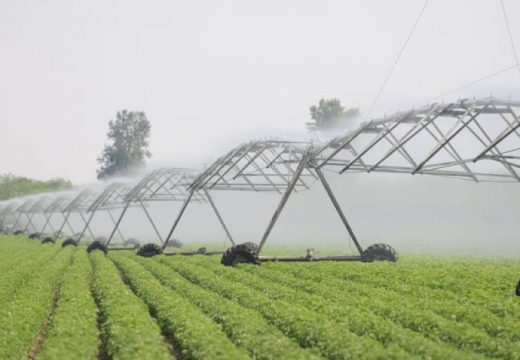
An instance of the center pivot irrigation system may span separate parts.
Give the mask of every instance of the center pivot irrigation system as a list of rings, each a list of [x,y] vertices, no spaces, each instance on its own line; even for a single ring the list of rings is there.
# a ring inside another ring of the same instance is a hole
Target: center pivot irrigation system
[[[153,243],[149,243],[139,248],[138,253],[143,256],[151,256],[159,254],[172,255],[188,255],[203,254],[212,255],[222,253],[220,252],[208,252],[203,246],[196,251],[182,252],[165,252],[166,248],[170,245],[173,247],[181,247],[181,243],[177,240],[172,239],[173,234],[188,205],[190,202],[203,203],[209,203],[216,215],[228,238],[232,245],[235,245],[232,237],[210,194],[205,191],[198,191],[190,187],[199,172],[198,170],[170,167],[155,170],[147,175],[132,188],[123,198],[124,206],[122,211],[108,240],[104,243],[97,243],[95,246],[105,251],[114,249],[109,246],[124,217],[128,208],[132,206],[140,207],[143,211],[151,224],[162,246]],[[158,201],[175,202],[183,203],[173,225],[167,235],[163,237],[157,227],[151,215],[147,209],[147,204]]]
[[[351,261],[398,260],[398,255],[390,245],[378,244],[362,247],[324,174],[325,172],[346,173],[367,173],[378,172],[436,176],[478,182],[520,182],[520,102],[490,98],[475,100],[463,100],[447,104],[434,104],[363,123],[356,129],[322,144],[276,140],[251,141],[236,147],[201,171],[176,168],[158,169],[147,175],[133,187],[126,184],[111,184],[97,197],[90,192],[82,192],[64,208],[56,205],[66,219],[55,236],[60,234],[72,211],[79,211],[86,225],[78,237],[66,240],[63,244],[77,244],[87,230],[96,239],[89,226],[96,211],[106,210],[115,225],[107,240],[98,238],[89,247],[89,251],[96,248],[104,251],[134,248],[125,243],[119,227],[129,207],[140,207],[150,222],[161,244],[147,244],[138,248],[139,255],[150,256],[159,254],[174,255],[211,254],[202,248],[193,252],[167,252],[168,245],[179,243],[171,238],[190,202],[210,203],[232,246],[223,253],[221,262],[225,265],[234,265],[241,262],[258,264],[263,261]],[[358,254],[318,257],[311,248],[304,257],[261,256],[261,252],[268,240],[269,236],[292,193],[308,189],[316,181],[322,184]],[[280,199],[272,217],[258,243],[236,243],[211,197],[212,191],[242,191],[280,193]],[[26,231],[31,224],[32,217],[44,206],[45,200],[26,200],[20,205],[5,204],[0,213],[4,230],[10,219],[15,222],[11,230]],[[181,202],[181,207],[168,234],[162,237],[147,208],[148,204],[155,201]],[[124,246],[111,245],[117,232]],[[23,230],[18,230],[23,214],[28,220]],[[117,221],[112,213],[115,209],[120,212]],[[88,220],[83,217],[85,212],[90,213]]]

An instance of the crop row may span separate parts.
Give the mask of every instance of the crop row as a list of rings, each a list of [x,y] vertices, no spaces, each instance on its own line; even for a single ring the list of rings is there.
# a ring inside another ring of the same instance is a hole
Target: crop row
[[[454,302],[460,301],[461,294],[465,295],[464,303],[473,305],[481,311],[486,310],[497,316],[508,318],[514,317],[520,310],[520,304],[511,298],[513,286],[517,280],[516,273],[520,270],[520,266],[505,260],[501,262],[486,260],[459,261],[451,260],[436,261],[419,258],[395,266],[386,263],[372,264],[368,266],[356,266],[357,264],[351,264],[339,267],[334,264],[313,264],[309,266],[324,276],[334,276],[353,281],[361,281],[379,286],[387,286],[397,284],[402,284],[401,289],[394,289],[399,292],[406,287],[413,292],[424,294],[428,297],[436,297],[445,301],[450,300]],[[496,301],[498,296],[501,301]]]
[[[483,329],[491,336],[503,338],[513,341],[520,341],[520,324],[513,316],[505,317],[500,316],[482,306],[466,301],[467,297],[471,296],[468,290],[474,287],[469,284],[465,288],[459,287],[457,294],[443,290],[434,290],[417,284],[422,284],[421,280],[414,282],[410,281],[410,275],[403,278],[398,278],[399,274],[390,277],[387,272],[375,272],[373,267],[365,267],[360,270],[367,270],[360,276],[353,276],[360,267],[355,268],[356,270],[347,273],[344,268],[340,267],[333,268],[329,266],[314,266],[313,273],[320,277],[326,277],[335,276],[344,281],[367,284],[374,288],[380,289],[381,292],[385,292],[385,296],[405,296],[421,306],[421,308],[431,310],[448,319],[453,319],[466,322]],[[416,272],[418,278],[424,272],[417,267]],[[493,300],[497,302],[497,294],[487,296],[494,296]],[[474,277],[472,283],[481,282]],[[456,278],[458,276],[455,272],[452,277]],[[490,289],[487,293],[494,293]],[[494,302],[488,299],[487,303]],[[320,271],[324,268],[328,271]],[[509,287],[509,293],[513,292]]]
[[[245,348],[254,359],[304,359],[319,358],[319,356],[299,347],[297,343],[287,337],[279,330],[267,322],[259,312],[243,307],[230,300],[226,299],[211,291],[202,288],[192,283],[173,271],[165,265],[151,259],[136,257],[140,263],[166,286],[181,294],[189,301],[195,304],[205,313],[213,319],[216,323],[220,324],[227,335],[236,345]]]
[[[317,290],[311,293],[301,291],[310,285],[300,278],[296,278],[289,274],[270,272],[267,267],[243,266],[239,269],[220,267],[216,264],[204,264],[204,267],[212,271],[223,278],[233,281],[240,281],[249,287],[268,296],[273,299],[277,299],[299,304],[315,311],[322,316],[338,321],[352,331],[361,336],[373,337],[385,345],[392,344],[398,345],[409,352],[423,357],[440,359],[459,358],[463,355],[468,358],[472,357],[476,358],[480,357],[470,353],[464,353],[444,343],[426,338],[421,334],[401,326],[383,317],[366,310],[362,307],[355,307],[345,300],[340,303],[328,301],[331,297],[331,289],[322,287],[319,283],[314,284]],[[251,274],[246,271],[255,273]]]
[[[348,302],[355,306],[364,307],[375,313],[388,318],[404,326],[424,334],[429,337],[448,342],[464,350],[470,350],[490,356],[505,358],[520,358],[520,349],[517,342],[511,342],[492,337],[480,329],[466,323],[449,320],[429,310],[426,303],[415,303],[407,298],[405,302],[402,297],[387,293],[369,285],[341,280],[321,275],[317,272],[301,267],[292,267],[286,264],[276,264],[280,266],[272,267],[274,271],[293,274],[295,279],[304,278],[310,280],[299,284],[306,291],[319,294],[326,290],[331,292],[327,294],[329,301],[340,303]]]
[[[92,278],[92,268],[85,249],[77,249],[73,255],[73,262],[63,276],[60,288],[59,297],[56,304],[56,308],[52,316],[42,350],[38,355],[37,359],[96,359],[98,355],[99,339],[99,332],[97,326],[97,307],[92,296],[90,286]]]
[[[0,359],[19,359],[33,356],[38,352],[42,335],[45,330],[45,326],[51,312],[58,293],[61,276],[70,263],[71,256],[73,249],[61,249],[55,258],[33,274],[19,290],[0,310]]]
[[[9,236],[6,238],[0,238],[0,273],[7,274],[19,271],[19,269],[16,265],[31,259],[36,255],[49,250],[49,247],[42,247],[39,243],[33,242],[27,239],[21,239],[13,236]]]
[[[230,281],[217,276],[213,272],[179,259],[160,258],[157,260],[163,262],[192,282],[234,301],[245,307],[258,311],[272,324],[279,328],[284,334],[297,340],[302,347],[309,347],[318,349],[324,356],[332,359],[395,358],[409,358],[413,356],[405,352],[399,347],[392,344],[385,348],[380,342],[368,337],[361,337],[349,331],[347,326],[338,323],[326,317],[322,316],[295,302],[272,299],[260,292],[253,290],[237,281]]]
[[[171,354],[159,327],[149,314],[147,306],[124,284],[117,269],[105,255],[98,251],[94,251],[89,256],[94,269],[93,291],[100,310],[102,336],[104,341],[102,352],[109,358],[118,359],[171,359]]]
[[[236,347],[229,339],[219,326],[203,313],[193,304],[186,300],[182,295],[164,286],[151,274],[136,262],[122,254],[116,254],[110,253],[110,258],[119,268],[136,294],[146,302],[154,314],[162,328],[173,338],[186,358],[199,359],[245,359],[249,358],[246,352]]]
[[[366,281],[360,278],[350,279],[350,274],[338,278],[331,275],[331,271],[324,272],[320,271],[321,267],[289,266],[285,264],[280,264],[271,268],[282,272],[289,271],[298,277],[304,276],[317,282],[327,284],[332,287],[347,283],[350,289],[369,296],[374,296],[395,302],[400,301],[404,294],[408,300],[407,307],[422,312],[430,311],[439,315],[448,320],[465,323],[483,330],[490,336],[509,341],[519,341],[520,324],[511,317],[502,318],[485,309],[474,305],[466,300],[467,291],[460,290],[458,297],[453,298],[426,291],[415,285],[405,283],[406,280],[388,279],[385,284],[374,284],[374,275],[365,275]],[[507,297],[499,296],[494,298],[494,302],[507,301],[514,302],[515,299],[509,294]]]
[[[33,273],[38,271],[51,259],[58,253],[59,249],[58,247],[45,247],[36,253],[12,255],[11,259],[15,262],[10,267],[10,271],[3,271],[0,280],[0,303],[2,303],[13,297],[15,293],[23,288],[31,280]],[[23,267],[18,265],[23,264]]]

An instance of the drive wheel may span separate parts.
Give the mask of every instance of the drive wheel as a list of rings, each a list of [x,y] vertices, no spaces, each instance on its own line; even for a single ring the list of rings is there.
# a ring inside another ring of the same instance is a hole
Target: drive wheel
[[[364,250],[361,255],[361,261],[365,262],[382,261],[387,261],[396,262],[398,259],[398,255],[394,248],[386,244],[379,243],[371,245]]]
[[[256,244],[249,242],[244,243],[236,245],[228,248],[222,256],[221,260],[221,264],[228,266],[234,266],[240,263],[249,263],[259,265],[260,263],[257,252],[258,248]]]
[[[142,246],[138,249],[137,253],[139,256],[148,257],[152,257],[156,255],[159,255],[163,253],[162,248],[158,245],[153,243],[149,243]]]
[[[64,247],[69,246],[67,245],[71,245],[75,247],[77,246],[77,243],[75,239],[73,238],[67,238],[67,239],[63,241],[61,246]]]
[[[89,253],[95,250],[100,250],[104,253],[106,254],[107,253],[107,249],[105,245],[100,241],[96,240],[89,244],[87,248],[87,252]]]
[[[55,240],[51,237],[46,237],[40,242],[43,244],[50,243],[54,244],[55,242]]]

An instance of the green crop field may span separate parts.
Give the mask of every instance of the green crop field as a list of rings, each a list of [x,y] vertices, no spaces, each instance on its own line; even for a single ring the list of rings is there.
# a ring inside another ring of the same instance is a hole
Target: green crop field
[[[520,298],[513,294],[520,272],[520,261],[512,259],[484,259],[405,256],[397,263],[265,263],[260,266],[244,265],[232,268],[219,265],[219,256],[161,256],[142,258],[129,251],[111,252],[107,255],[97,250],[88,255],[84,247],[62,247],[58,244],[45,244],[19,236],[1,236],[0,241],[0,359],[277,359],[405,359],[409,358],[446,359],[520,359]]]

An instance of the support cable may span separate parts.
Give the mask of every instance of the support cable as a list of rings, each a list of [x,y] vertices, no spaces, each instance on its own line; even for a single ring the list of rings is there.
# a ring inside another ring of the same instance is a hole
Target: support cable
[[[372,111],[387,84],[397,65],[414,32],[415,32],[417,26],[424,13],[426,8],[430,1],[431,0],[426,0],[418,16],[405,41],[398,54],[391,67],[389,72],[383,82],[371,105],[368,110],[365,116],[365,121]]]
[[[520,63],[519,59],[515,46],[511,30],[510,25],[508,18],[507,13],[504,2],[503,0],[500,0],[501,5],[505,21],[508,34],[513,54],[516,64],[516,66],[520,74]]]

